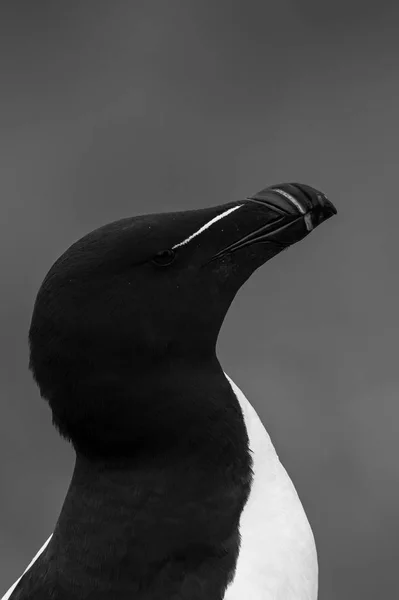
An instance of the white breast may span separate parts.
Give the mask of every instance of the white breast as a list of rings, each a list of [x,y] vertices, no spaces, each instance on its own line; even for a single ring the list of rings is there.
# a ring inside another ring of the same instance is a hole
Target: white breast
[[[37,553],[31,561],[23,573],[5,594],[1,599],[2,600],[8,600],[24,574],[26,573],[46,548],[52,536],[52,533],[50,536]]]
[[[256,413],[242,392],[226,374],[242,409],[248,433],[253,460],[254,479],[250,495],[240,520],[241,547],[234,580],[227,589],[224,600],[317,600],[318,580],[318,565],[314,537],[302,505],[292,482],[279,460],[269,436]]]

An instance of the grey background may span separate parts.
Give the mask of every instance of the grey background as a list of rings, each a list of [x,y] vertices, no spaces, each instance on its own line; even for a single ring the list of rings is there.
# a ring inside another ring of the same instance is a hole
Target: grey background
[[[52,429],[49,412],[28,374],[27,333],[35,294],[49,266],[67,246],[86,232],[106,222],[133,214],[209,206],[243,197],[275,182],[298,180],[321,188],[338,207],[339,214],[307,238],[257,271],[239,294],[225,321],[219,343],[219,359],[258,410],[305,505],[317,542],[320,565],[320,600],[393,598],[398,595],[399,524],[398,407],[399,371],[397,365],[398,326],[397,229],[399,220],[398,183],[398,37],[399,11],[394,2],[278,0],[272,2],[182,1],[70,1],[3,2],[0,11],[0,114],[1,260],[0,591],[7,590],[51,532],[66,492],[73,465],[73,452]]]

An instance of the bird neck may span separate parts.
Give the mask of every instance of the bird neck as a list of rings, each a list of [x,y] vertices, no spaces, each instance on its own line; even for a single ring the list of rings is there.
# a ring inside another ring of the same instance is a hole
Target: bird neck
[[[54,532],[50,555],[56,557],[57,572],[65,589],[79,590],[82,597],[94,589],[127,597],[168,599],[177,597],[204,600],[215,600],[223,598],[225,588],[233,576],[239,548],[239,518],[249,494],[251,482],[251,460],[248,449],[248,441],[243,431],[229,421],[227,412],[221,410],[210,425],[208,438],[200,439],[192,448],[184,444],[184,453],[149,457],[147,454],[136,461],[130,457],[127,461],[115,460],[93,460],[78,454],[71,483]],[[242,421],[237,401],[233,394],[229,401]]]

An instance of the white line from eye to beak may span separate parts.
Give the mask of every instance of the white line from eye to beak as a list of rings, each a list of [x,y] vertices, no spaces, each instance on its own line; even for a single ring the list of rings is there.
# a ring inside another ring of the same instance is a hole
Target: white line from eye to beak
[[[239,208],[244,205],[239,205],[231,208],[227,210],[213,218],[202,226],[199,229],[184,240],[176,244],[172,248],[174,249],[178,247],[186,244],[207,229],[212,225],[223,218],[230,214]]]

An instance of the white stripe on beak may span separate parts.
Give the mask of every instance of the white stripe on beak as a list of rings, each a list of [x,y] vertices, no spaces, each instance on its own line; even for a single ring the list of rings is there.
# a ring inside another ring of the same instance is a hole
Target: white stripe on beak
[[[285,191],[277,188],[271,190],[283,196],[288,200],[303,214],[306,212],[302,205],[291,195]]]
[[[213,218],[202,226],[199,229],[184,240],[176,244],[172,247],[173,249],[186,244],[207,229],[212,225],[225,217],[242,206],[244,205],[239,205],[231,208],[227,210]]]
[[[300,213],[304,215],[304,219],[306,227],[308,231],[313,231],[313,226],[312,217],[311,213],[307,213],[303,207],[295,198],[285,191],[277,188],[276,187],[273,191],[283,196],[293,204],[300,212]]]

